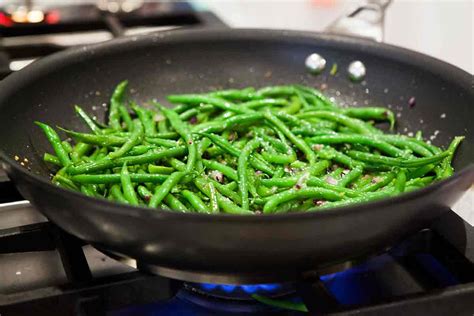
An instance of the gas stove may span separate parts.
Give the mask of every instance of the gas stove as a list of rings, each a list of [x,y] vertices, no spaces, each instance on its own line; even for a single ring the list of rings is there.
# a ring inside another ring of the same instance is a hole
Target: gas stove
[[[386,252],[336,266],[336,273],[307,273],[295,282],[239,285],[184,282],[148,274],[111,258],[63,231],[51,223],[26,201],[14,201],[0,204],[0,315],[7,315],[47,315],[51,314],[70,315],[297,315],[302,313],[259,303],[252,297],[256,294],[280,300],[305,304],[312,315],[401,315],[471,315],[474,308],[474,270],[466,249],[462,253],[455,247],[467,242],[463,221],[452,212],[441,218],[429,229],[423,230],[392,248]],[[457,241],[443,237],[441,227],[448,227],[457,233]]]
[[[284,283],[254,284],[221,284],[185,282],[147,273],[135,263],[116,260],[62,230],[50,222],[21,196],[5,176],[0,176],[0,315],[220,315],[303,315],[303,313],[286,307],[305,306],[311,315],[471,315],[474,308],[474,229],[452,212],[448,212],[429,228],[419,232],[386,251],[355,259],[326,269],[302,274],[298,280]],[[161,3],[146,3],[130,12],[112,13],[102,11],[93,5],[50,7],[44,11],[46,17],[52,13],[54,23],[10,25],[0,26],[0,79],[36,59],[69,47],[99,42],[120,36],[180,27],[226,27],[212,12],[198,12],[186,3],[165,2]],[[268,305],[256,300],[260,296],[280,301],[280,306]],[[282,301],[287,302],[287,306],[281,306]]]
[[[120,5],[117,3],[136,5],[133,9],[115,10],[100,8],[94,4],[68,5],[58,6],[49,1],[38,1],[44,5],[32,6],[30,11],[42,16],[41,20],[34,23],[20,22],[18,15],[22,16],[27,14],[20,15],[18,11],[22,12],[29,9],[24,6],[2,6],[0,2],[0,79],[12,72],[20,69],[36,59],[70,47],[97,43],[105,41],[121,36],[131,36],[156,31],[161,31],[182,28],[211,28],[224,27],[225,25],[216,15],[208,11],[196,11],[188,2],[147,2],[137,5],[140,1],[128,1],[97,1],[106,3]]]

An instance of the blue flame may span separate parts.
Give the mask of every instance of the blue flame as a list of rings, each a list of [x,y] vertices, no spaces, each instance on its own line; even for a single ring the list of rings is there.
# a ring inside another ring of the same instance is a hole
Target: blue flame
[[[283,286],[280,284],[264,284],[242,285],[218,284],[203,283],[199,285],[203,289],[207,291],[217,290],[221,290],[227,293],[239,292],[243,292],[247,294],[261,293],[265,293],[272,292],[281,288]]]

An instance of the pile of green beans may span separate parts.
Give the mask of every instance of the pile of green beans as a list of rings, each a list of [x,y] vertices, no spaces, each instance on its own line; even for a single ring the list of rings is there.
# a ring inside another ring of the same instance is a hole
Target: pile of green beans
[[[247,214],[264,214],[300,211],[315,211],[388,197],[425,186],[434,181],[448,177],[454,172],[451,163],[454,154],[463,137],[455,137],[446,151],[424,141],[419,133],[414,137],[384,133],[378,126],[385,123],[391,130],[395,125],[395,115],[384,107],[341,108],[316,89],[300,85],[271,86],[258,89],[250,88],[215,91],[207,93],[169,95],[167,99],[175,107],[165,107],[153,100],[145,108],[126,98],[128,82],[124,81],[117,86],[111,97],[107,125],[98,122],[79,106],[75,107],[76,112],[91,132],[78,132],[58,127],[70,140],[62,140],[53,128],[41,122],[36,122],[51,144],[54,154],[46,153],[43,160],[52,167],[52,182],[58,186],[81,192],[88,196],[107,199],[126,204],[180,212]]]

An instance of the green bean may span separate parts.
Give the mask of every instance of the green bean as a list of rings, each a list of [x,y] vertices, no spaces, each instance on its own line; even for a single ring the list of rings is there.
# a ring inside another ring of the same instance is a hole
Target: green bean
[[[409,149],[418,154],[425,157],[433,155],[432,151],[427,148],[423,145],[423,142],[415,139],[400,135],[374,135],[375,138],[382,141],[385,141],[390,144],[400,147]]]
[[[406,175],[406,171],[402,169],[397,173],[395,184],[395,185],[397,192],[402,193],[405,191],[407,177]]]
[[[300,91],[302,91],[313,96],[319,100],[323,105],[324,107],[332,109],[332,108],[336,108],[336,105],[325,96],[318,90],[305,86],[299,85],[295,85],[296,88]]]
[[[370,136],[353,134],[354,135],[338,134],[334,134],[330,135],[323,135],[310,138],[309,141],[314,144],[339,144],[343,143],[350,144],[361,144],[375,148],[391,156],[398,157],[403,156],[403,151],[392,145],[386,142],[379,140],[375,137]]]
[[[215,144],[221,148],[228,153],[236,157],[240,156],[239,150],[235,148],[223,138],[215,134],[201,133],[208,138]],[[250,163],[253,167],[266,173],[270,175],[274,174],[273,173],[273,168],[265,162],[252,156],[250,158]]]
[[[339,178],[344,170],[342,167],[335,167],[337,168],[333,170],[333,171],[329,173],[327,177],[336,179]]]
[[[127,109],[124,105],[122,105],[122,104],[118,106],[118,109],[120,116],[125,124],[128,131],[133,132],[134,127],[132,118],[131,117]]]
[[[181,193],[184,198],[191,204],[194,209],[200,213],[209,213],[209,207],[202,201],[198,195],[191,191],[187,190],[183,190]]]
[[[92,146],[88,144],[80,142],[74,146],[74,147],[70,155],[71,157],[72,162],[77,163],[82,157],[84,155],[92,149]]]
[[[440,179],[446,178],[452,175],[453,173],[453,169],[451,165],[451,162],[455,153],[457,148],[464,139],[466,137],[455,137],[451,143],[447,150],[448,154],[448,155],[441,163],[441,167],[440,165],[441,170],[442,170],[440,174],[441,174]]]
[[[213,92],[209,94],[210,96],[222,98],[232,100],[250,100],[258,98],[255,93],[255,89],[251,87],[239,90],[235,89],[224,90]]]
[[[189,119],[194,116],[195,116],[199,113],[200,113],[198,109],[194,108],[193,108],[186,110],[186,111],[179,114],[180,119],[184,121],[188,120]]]
[[[280,110],[288,114],[294,114],[300,111],[301,107],[302,107],[302,103],[298,97],[292,97],[291,99],[291,103]]]
[[[325,172],[329,167],[330,166],[330,162],[327,160],[320,160],[312,166],[310,166],[309,170],[309,174],[313,176],[318,176]]]
[[[338,151],[331,147],[324,146],[324,147],[318,150],[317,154],[320,159],[334,160],[338,163],[348,166],[349,168],[353,168],[358,165],[362,165],[363,166],[364,164],[355,160],[343,153]]]
[[[217,194],[215,187],[212,182],[209,182],[208,184],[209,190],[210,208],[211,214],[212,212],[214,214],[219,213],[219,207],[218,203]],[[236,185],[236,182],[232,182],[235,183]]]
[[[363,168],[359,166],[357,166],[348,173],[341,179],[338,181],[338,185],[342,187],[346,187],[347,186],[362,175],[363,171]]]
[[[342,109],[342,113],[350,117],[367,120],[369,119],[378,120],[389,121],[390,125],[390,129],[393,129],[395,124],[395,117],[393,112],[385,108],[379,107],[362,107],[358,108],[354,107],[352,108],[348,108]]]
[[[80,187],[80,191],[86,195],[90,197],[95,197],[96,195],[93,190],[89,187],[85,185],[84,185]]]
[[[222,186],[229,190],[233,190],[232,191],[236,189],[238,186],[236,181],[233,181],[228,183],[224,185],[222,185]]]
[[[71,176],[71,180],[78,183],[85,184],[103,184],[120,183],[121,179],[119,174],[80,174]],[[144,174],[132,173],[128,175],[130,176],[131,182],[138,183],[162,183],[169,177],[164,174]]]
[[[359,189],[363,192],[372,192],[381,188],[389,184],[392,180],[396,178],[396,174],[394,172],[390,172],[382,176],[372,178],[371,183]]]
[[[183,172],[177,171],[168,176],[168,177],[161,185],[156,188],[154,193],[149,203],[149,207],[155,208],[159,205],[174,186],[184,177],[185,173],[186,172]]]
[[[120,185],[116,184],[114,185],[112,185],[110,189],[110,195],[117,201],[124,204],[128,204],[129,203],[127,199],[124,196],[121,190]]]
[[[211,169],[216,170],[222,173],[223,175],[232,180],[238,181],[239,177],[238,179],[237,171],[230,167],[220,163],[216,161],[206,160],[203,159],[202,161],[205,167]]]
[[[337,133],[333,130],[325,127],[318,126],[318,124],[314,124],[313,126],[309,127],[299,127],[291,129],[291,130],[295,135],[312,137],[313,136],[329,135]]]
[[[171,167],[163,166],[156,166],[158,165],[149,164],[147,169],[149,173],[154,174],[168,174],[172,173],[175,169]]]
[[[58,135],[54,130],[54,129],[47,125],[43,123],[36,121],[35,120],[35,124],[39,126],[43,131],[54,150],[62,166],[68,166],[71,162],[69,156],[67,152],[64,148],[61,143],[61,140]]]
[[[360,177],[353,182],[352,186],[353,188],[358,190],[363,187],[369,185],[373,178],[373,175],[368,173]]]
[[[92,131],[96,134],[101,134],[102,132],[101,130],[89,116],[82,108],[77,105],[75,105],[75,111],[83,120],[91,130]]]
[[[165,202],[172,210],[182,212],[188,212],[188,210],[184,204],[172,194],[170,193],[168,193],[164,199]],[[163,208],[163,203],[161,207]]]
[[[61,167],[62,165],[58,157],[54,155],[47,153],[46,152],[43,156],[43,161],[53,164],[57,166]]]
[[[154,120],[153,122],[153,117],[151,117],[150,111],[140,107],[133,103],[132,108],[137,115],[144,129],[146,135],[154,135],[156,132],[156,126]],[[134,128],[136,127],[136,124],[133,124]]]
[[[177,142],[173,140],[165,139],[154,137],[145,137],[146,142],[150,143],[151,144],[157,145],[169,148],[172,148],[178,146],[178,142]]]
[[[259,89],[256,93],[256,95],[263,97],[276,96],[288,96],[292,95],[296,93],[296,89],[294,87],[290,86],[273,86],[269,87],[265,87],[261,89]]]
[[[433,181],[434,179],[434,177],[421,177],[423,178],[412,179],[406,182],[406,191],[410,191],[410,187],[416,186],[414,187],[422,187],[427,185]]]
[[[282,203],[297,199],[319,198],[327,200],[336,201],[341,199],[341,195],[333,191],[327,189],[316,187],[305,187],[307,188],[294,189],[290,189],[274,195],[265,204],[263,210],[265,214],[273,213],[278,205]]]
[[[422,166],[415,169],[411,169],[409,173],[407,175],[407,179],[412,179],[422,177],[426,175],[426,174],[430,172],[434,169],[436,165],[434,164],[428,164],[423,166]]]
[[[132,205],[138,205],[138,199],[134,188],[132,184],[126,163],[124,163],[120,174],[120,178],[122,186],[123,194],[128,203]]]
[[[163,119],[159,120],[158,123],[158,130],[160,134],[169,132],[167,121],[164,117]],[[176,110],[175,111],[176,113]]]
[[[118,158],[124,155],[125,154],[135,146],[139,144],[142,140],[143,136],[143,126],[141,122],[137,120],[136,120],[134,121],[133,122],[133,131],[131,137],[118,149],[113,152],[109,153],[109,158],[113,159]]]
[[[248,215],[253,213],[252,211],[246,210],[236,205],[229,200],[218,193],[216,193],[219,207],[226,213],[233,214]],[[196,186],[200,190],[207,196],[210,197],[211,193],[208,185],[207,184],[208,182],[204,179],[199,177],[194,179],[194,182]]]
[[[160,159],[171,157],[180,156],[186,153],[186,148],[183,146],[179,146],[174,148],[162,150],[153,150],[142,155],[122,157],[115,159],[105,158],[99,161],[94,161],[89,163],[85,163],[76,165],[72,165],[67,168],[67,173],[72,175],[76,175],[86,173],[90,173],[107,169],[123,165],[123,163],[127,163],[129,166],[147,163],[154,162]]]
[[[249,113],[237,115],[225,120],[219,121],[215,121],[201,124],[194,127],[193,130],[194,133],[211,133],[220,132],[234,127],[241,124],[247,124],[247,125],[262,119],[263,115],[260,113]]]
[[[310,123],[295,116],[282,111],[277,111],[279,112],[270,112],[273,114],[279,119],[283,121],[286,125],[293,126],[307,128],[311,127],[311,123]]]
[[[62,141],[61,144],[66,152],[67,152],[68,155],[71,154],[71,153],[73,149],[70,143],[66,141]]]
[[[192,171],[194,167],[197,156],[197,149],[196,145],[188,128],[186,124],[182,121],[177,113],[171,110],[162,107],[161,112],[166,116],[169,121],[171,125],[176,131],[183,139],[186,143],[187,149],[188,149],[188,153],[186,171],[188,173]]]
[[[112,129],[117,130],[121,130],[120,121],[120,115],[119,108],[123,103],[124,95],[128,85],[128,81],[123,81],[118,84],[113,93],[110,101],[109,114],[109,123]]]
[[[287,126],[276,117],[268,111],[264,113],[264,118],[272,124],[279,130],[299,149],[304,153],[307,159],[310,164],[314,164],[316,161],[316,157],[314,153],[310,147],[305,143],[303,139],[297,137],[289,130]]]
[[[408,168],[419,167],[427,164],[439,162],[444,158],[450,154],[447,151],[430,157],[416,158],[409,159],[399,158],[393,158],[384,156],[380,156],[368,153],[357,151],[351,150],[347,152],[347,155],[358,160],[375,164],[390,166],[395,166],[404,168]]]
[[[131,149],[127,152],[127,156],[132,156],[141,155],[147,153],[147,152],[157,148],[156,146],[152,145],[137,145]]]
[[[137,188],[137,192],[140,197],[147,203],[149,202],[153,194],[151,191],[149,191],[147,187],[142,185],[139,185]]]
[[[205,104],[209,104],[214,106],[222,110],[230,111],[236,113],[241,114],[249,112],[251,110],[244,108],[242,108],[228,101],[215,97],[196,94],[185,94],[181,95],[169,95],[168,100],[173,103],[185,103],[194,105]]]
[[[360,195],[360,194],[353,190],[343,187],[339,185],[334,185],[327,182],[319,178],[315,177],[308,177],[305,181],[301,181],[301,177],[290,177],[286,178],[282,178],[262,179],[261,184],[267,187],[273,187],[286,188],[295,187],[298,183],[301,188],[306,185],[312,187],[319,187],[339,193],[343,193],[345,196],[352,197],[356,197]]]
[[[221,184],[215,180],[209,179],[208,181],[214,185],[218,192],[224,196],[224,197],[228,198],[234,202],[235,203],[241,205],[242,201],[241,197],[238,193],[234,192],[234,189],[233,189]]]
[[[420,130],[418,130],[415,135],[415,139],[419,141],[422,141],[423,140],[422,131]]]
[[[254,100],[246,102],[245,102],[238,105],[244,107],[251,109],[255,109],[270,106],[268,107],[279,106],[288,106],[289,104],[288,100],[283,99],[279,99],[265,98],[267,99]]]
[[[179,135],[175,132],[161,132],[154,135],[145,135],[148,137],[152,137],[166,139],[174,139],[178,137]]]
[[[287,155],[275,153],[262,152],[261,154],[264,159],[269,162],[277,164],[284,164],[282,165],[293,163],[296,159],[296,157],[291,155]]]
[[[297,117],[314,117],[328,120],[333,121],[346,126],[353,130],[357,133],[361,134],[366,135],[380,134],[380,131],[361,120],[347,116],[341,113],[337,113],[328,111],[315,111],[311,112],[306,112],[302,114],[298,114]]]
[[[307,211],[321,211],[328,208],[341,207],[360,203],[364,203],[381,199],[387,197],[392,196],[394,192],[388,191],[382,191],[378,192],[373,192],[373,193],[352,198],[338,201],[331,201],[325,202],[321,205],[310,209]]]
[[[69,136],[76,140],[84,143],[106,147],[111,146],[117,146],[122,145],[127,142],[127,138],[113,135],[97,135],[93,134],[83,133],[76,132],[59,127],[58,128],[63,131]]]
[[[260,146],[260,139],[253,139],[246,144],[241,153],[238,160],[238,169],[239,191],[241,196],[242,202],[242,208],[249,209],[248,189],[248,185],[247,166],[248,160],[252,152]]]
[[[53,177],[52,182],[65,188],[76,191],[80,191],[80,189],[76,186],[74,182],[68,178],[58,173]]]

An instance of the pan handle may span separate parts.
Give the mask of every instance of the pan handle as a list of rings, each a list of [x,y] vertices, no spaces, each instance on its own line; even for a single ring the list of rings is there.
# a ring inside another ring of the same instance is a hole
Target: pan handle
[[[391,0],[366,0],[364,4],[359,5],[357,8],[342,16],[328,26],[325,30],[327,33],[347,35],[367,38],[378,42],[382,42],[384,38],[384,24],[385,10],[391,2]]]

